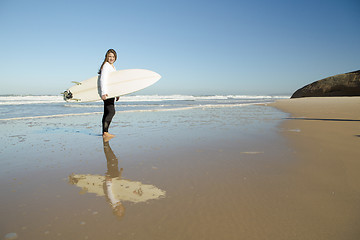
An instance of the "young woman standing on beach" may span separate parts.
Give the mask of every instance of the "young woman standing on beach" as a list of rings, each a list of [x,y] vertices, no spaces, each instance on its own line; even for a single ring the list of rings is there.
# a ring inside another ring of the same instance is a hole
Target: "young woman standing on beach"
[[[115,135],[108,133],[108,130],[113,117],[115,114],[115,105],[114,107],[115,98],[108,98],[108,89],[107,82],[109,73],[116,71],[115,67],[113,65],[117,58],[117,55],[115,50],[113,49],[109,49],[106,53],[105,58],[99,70],[98,74],[100,74],[100,85],[101,97],[104,102],[104,112],[102,120],[102,129],[103,137],[104,141],[108,141],[112,138],[116,136]],[[116,97],[116,101],[118,101],[120,97]]]

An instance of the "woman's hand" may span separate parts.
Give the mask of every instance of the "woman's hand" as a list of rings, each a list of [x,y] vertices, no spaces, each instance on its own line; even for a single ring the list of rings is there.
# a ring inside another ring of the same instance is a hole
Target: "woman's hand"
[[[106,95],[102,95],[101,99],[104,100],[106,100],[108,96],[108,94],[104,94]]]

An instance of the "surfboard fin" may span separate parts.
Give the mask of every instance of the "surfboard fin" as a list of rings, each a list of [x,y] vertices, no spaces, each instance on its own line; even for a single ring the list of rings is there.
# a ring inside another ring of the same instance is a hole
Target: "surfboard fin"
[[[71,92],[72,91],[66,90],[68,91],[65,91],[62,93],[65,101],[70,100],[68,99],[72,99],[73,96]]]
[[[81,85],[81,83],[76,81],[72,81],[72,83],[75,83],[77,85]]]

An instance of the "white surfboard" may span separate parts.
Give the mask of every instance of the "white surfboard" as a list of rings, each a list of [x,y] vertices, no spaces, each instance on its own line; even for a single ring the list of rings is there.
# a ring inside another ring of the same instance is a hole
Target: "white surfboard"
[[[149,70],[143,69],[127,69],[125,70],[121,70],[110,73],[107,84],[108,88],[108,98],[111,98],[128,94],[135,92],[150,86],[159,80],[162,77],[157,73]],[[70,102],[88,102],[101,100],[100,83],[100,76],[96,76],[81,82],[73,82],[77,84],[71,87],[63,93],[65,101]]]

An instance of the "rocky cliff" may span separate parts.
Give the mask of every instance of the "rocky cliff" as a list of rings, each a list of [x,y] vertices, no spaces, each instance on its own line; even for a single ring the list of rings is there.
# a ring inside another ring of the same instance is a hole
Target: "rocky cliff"
[[[346,73],[333,76],[317,81],[305,86],[302,88],[297,90],[290,98],[312,97],[316,97],[339,96],[360,96],[360,70],[352,72]]]

